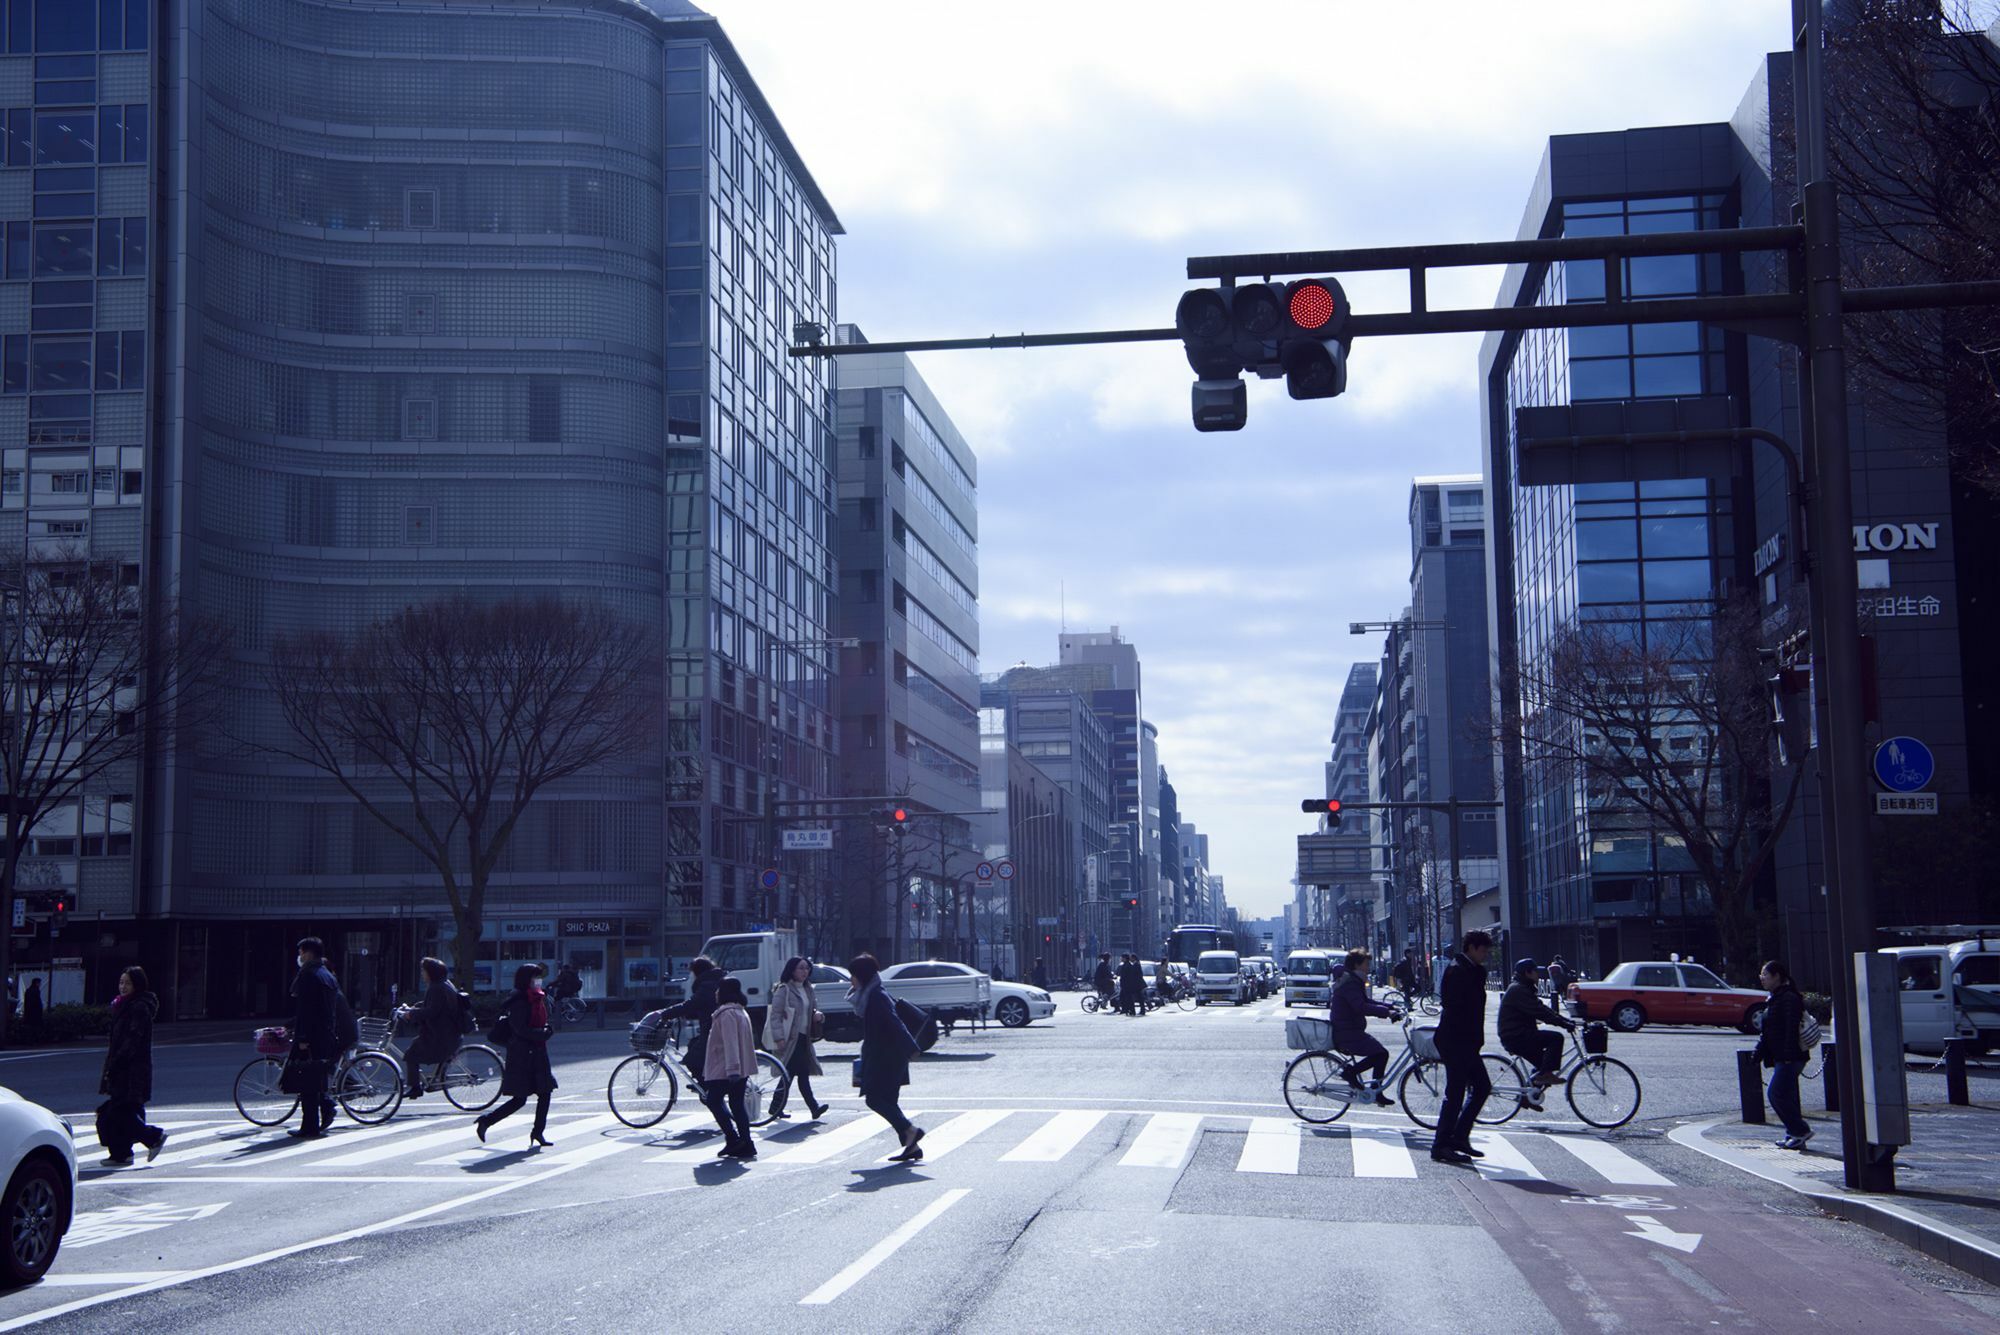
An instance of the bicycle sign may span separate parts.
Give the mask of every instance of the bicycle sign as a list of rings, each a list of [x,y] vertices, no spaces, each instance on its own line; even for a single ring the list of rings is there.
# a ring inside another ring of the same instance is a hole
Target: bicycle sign
[[[1935,759],[1929,747],[1914,737],[1900,736],[1887,739],[1876,748],[1873,764],[1875,776],[1884,787],[1899,793],[1917,792],[1927,786],[1935,775]]]

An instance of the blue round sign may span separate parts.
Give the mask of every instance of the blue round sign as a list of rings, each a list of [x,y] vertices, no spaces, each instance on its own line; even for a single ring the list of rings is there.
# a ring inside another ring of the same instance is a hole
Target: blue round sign
[[[778,887],[780,878],[777,869],[766,869],[760,873],[759,881],[762,888],[768,890],[773,890]]]
[[[1873,765],[1875,774],[1881,784],[1892,791],[1906,793],[1921,790],[1929,784],[1935,774],[1935,759],[1929,747],[1915,738],[1900,736],[1887,739],[1876,748]]]

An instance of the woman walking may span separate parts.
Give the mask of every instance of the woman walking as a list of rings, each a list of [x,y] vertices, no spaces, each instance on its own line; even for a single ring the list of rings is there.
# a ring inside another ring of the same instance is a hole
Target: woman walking
[[[1799,1033],[1805,1013],[1804,999],[1784,963],[1773,959],[1763,965],[1759,980],[1770,992],[1755,1052],[1763,1065],[1772,1069],[1767,1090],[1770,1106],[1777,1113],[1787,1134],[1776,1143],[1781,1149],[1804,1150],[1815,1131],[1803,1115],[1799,1078],[1809,1056],[1800,1046]]]
[[[902,1143],[902,1152],[888,1157],[893,1161],[912,1162],[923,1159],[920,1142],[925,1133],[905,1116],[899,1106],[901,1088],[909,1083],[909,1060],[920,1048],[898,1014],[895,1005],[881,984],[879,963],[871,953],[856,955],[849,963],[854,983],[849,995],[855,1013],[862,1018],[863,1038],[853,1077],[867,1107],[890,1123]]]
[[[816,1101],[809,1079],[823,1073],[814,1049],[813,1031],[823,1020],[810,979],[813,968],[809,960],[796,956],[787,962],[769,1005],[764,1031],[765,1049],[778,1059],[788,1077],[780,1086],[773,1100],[773,1116],[782,1120],[790,1116],[783,1110],[791,1087],[796,1085],[813,1119],[823,1118],[828,1106]]]
[[[718,1157],[748,1160],[758,1155],[751,1136],[746,1104],[747,1080],[756,1072],[757,1054],[741,982],[731,976],[720,979],[704,1057],[702,1084],[703,1097],[726,1137]]]
[[[557,1086],[547,1049],[550,1032],[549,1004],[541,985],[544,966],[532,963],[519,966],[514,977],[514,991],[503,1007],[496,1029],[504,1026],[505,1062],[500,1089],[506,1100],[476,1122],[477,1136],[483,1143],[491,1127],[523,1107],[531,1093],[537,1099],[530,1141],[535,1147],[552,1145],[545,1132],[551,1097]]]
[[[426,1065],[442,1067],[459,1049],[463,1032],[460,995],[448,980],[450,970],[440,959],[426,957],[419,965],[427,982],[427,989],[420,1003],[413,1009],[417,1035],[404,1055],[409,1084],[407,1097],[418,1098],[425,1092],[423,1070]]]
[[[107,1099],[97,1112],[98,1140],[107,1152],[106,1164],[113,1166],[131,1165],[134,1144],[145,1144],[149,1162],[156,1158],[166,1143],[168,1133],[145,1122],[145,1104],[150,1100],[152,1072],[151,1040],[158,1003],[142,967],[133,965],[119,976],[119,996],[112,1001],[110,1040],[99,1090]]]

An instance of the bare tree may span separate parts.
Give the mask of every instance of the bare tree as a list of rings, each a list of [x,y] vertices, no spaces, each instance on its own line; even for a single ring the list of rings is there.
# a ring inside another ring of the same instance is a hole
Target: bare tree
[[[484,603],[459,595],[399,612],[350,638],[311,632],[274,645],[268,681],[293,737],[267,749],[329,776],[369,815],[412,847],[438,874],[455,920],[455,972],[469,986],[483,924],[489,882],[527,806],[553,783],[658,753],[659,688],[654,638],[600,607],[543,597]]]
[[[0,917],[11,921],[17,894],[28,892],[41,864],[29,856],[30,842],[66,808],[95,816],[104,827],[48,829],[46,837],[73,840],[79,853],[95,838],[107,852],[118,833],[130,838],[129,809],[125,831],[112,830],[111,786],[122,781],[129,790],[148,738],[157,729],[197,724],[216,703],[228,634],[214,624],[185,625],[174,615],[148,615],[134,565],[58,551],[0,561],[0,589],[4,589],[4,661],[0,661],[0,700],[8,712],[0,724],[0,778],[7,795],[5,852],[0,859]],[[12,938],[0,931],[0,975],[12,976]],[[0,1006],[0,1044],[5,1042],[8,1017]]]
[[[1749,976],[1767,914],[1755,903],[1755,888],[1797,799],[1804,767],[1775,765],[1776,738],[1757,646],[1760,614],[1746,600],[1722,604],[1712,619],[1649,623],[1643,646],[1625,632],[1586,622],[1562,635],[1540,668],[1520,674],[1521,703],[1512,743],[1519,746],[1525,764],[1581,788],[1593,836],[1645,838],[1651,846],[1679,847],[1710,902],[1727,970],[1739,979]]]

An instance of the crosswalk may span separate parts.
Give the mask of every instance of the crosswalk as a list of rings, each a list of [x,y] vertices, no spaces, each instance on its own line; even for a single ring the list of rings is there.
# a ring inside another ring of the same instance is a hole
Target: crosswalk
[[[171,1142],[155,1163],[103,1169],[93,1135],[79,1133],[77,1144],[85,1182],[134,1181],[152,1173],[182,1182],[266,1175],[373,1181],[451,1180],[457,1171],[536,1171],[632,1156],[637,1163],[695,1168],[712,1161],[717,1143],[712,1118],[697,1106],[642,1132],[625,1128],[607,1112],[560,1115],[548,1127],[554,1148],[536,1151],[528,1143],[532,1119],[522,1113],[501,1124],[480,1144],[467,1117],[431,1115],[401,1118],[377,1127],[343,1127],[324,1140],[306,1142],[234,1121],[168,1123]],[[1239,1114],[1082,1109],[982,1108],[912,1114],[926,1129],[925,1162],[972,1154],[1004,1166],[1053,1165],[1090,1153],[1120,1172],[1176,1172],[1189,1164],[1210,1134],[1232,1137],[1219,1158],[1211,1151],[1203,1164],[1228,1163],[1235,1173],[1264,1177],[1311,1176],[1414,1182],[1432,1174],[1460,1172],[1428,1163],[1429,1136],[1413,1127],[1363,1120],[1317,1128],[1283,1117]],[[1473,1143],[1486,1156],[1474,1166],[1486,1178],[1653,1187],[1673,1185],[1661,1172],[1606,1139],[1525,1131],[1477,1131]],[[799,1170],[875,1160],[895,1146],[886,1122],[859,1112],[819,1124],[779,1123],[759,1129],[760,1163]]]

